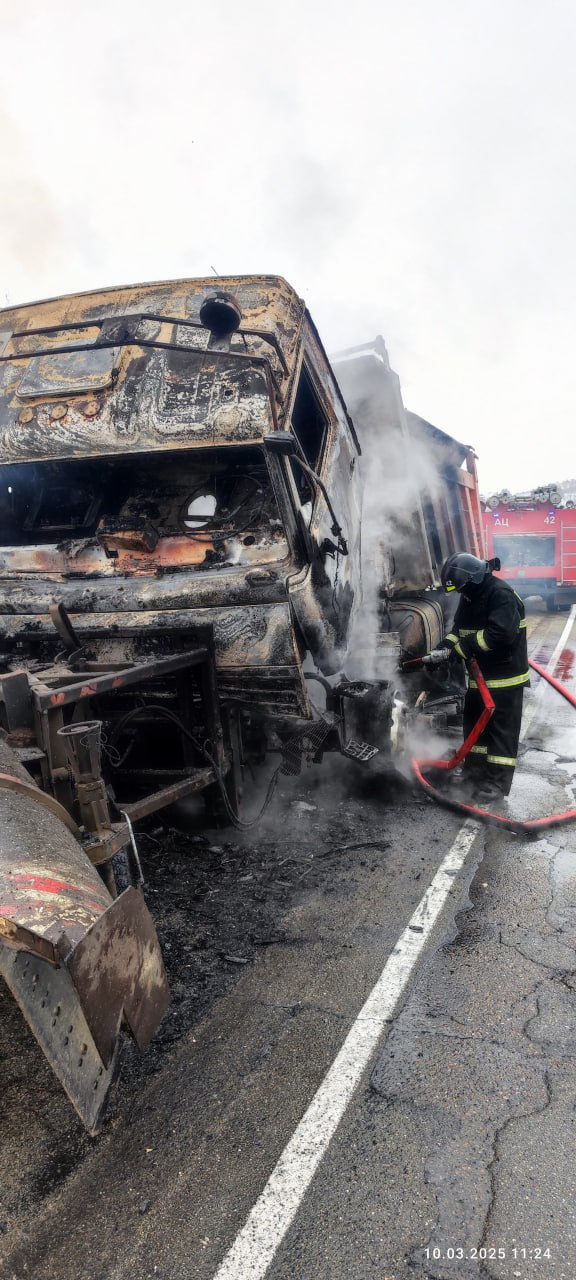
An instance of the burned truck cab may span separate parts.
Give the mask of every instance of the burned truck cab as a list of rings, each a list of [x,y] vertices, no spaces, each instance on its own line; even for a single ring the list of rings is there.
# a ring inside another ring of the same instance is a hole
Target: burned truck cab
[[[144,750],[142,733],[121,718],[142,702],[146,673],[124,697],[99,687],[96,679],[110,670],[156,663],[151,689],[164,681],[162,661],[185,653],[193,637],[210,637],[217,683],[215,719],[245,707],[264,716],[312,717],[303,667],[307,654],[324,675],[340,669],[360,588],[358,442],[325,353],[304,304],[284,280],[271,276],[187,281],[90,293],[3,311],[0,323],[0,648],[3,671],[30,670],[52,685],[67,671],[82,671],[96,688],[70,714],[101,720],[113,749],[109,764],[123,802],[143,800],[144,776],[164,791],[178,774],[183,783],[195,749],[165,714]],[[165,668],[164,709],[182,710],[184,680]],[[205,718],[199,728],[224,772],[229,768],[230,745],[217,744]],[[52,745],[42,784],[58,793],[58,749]]]

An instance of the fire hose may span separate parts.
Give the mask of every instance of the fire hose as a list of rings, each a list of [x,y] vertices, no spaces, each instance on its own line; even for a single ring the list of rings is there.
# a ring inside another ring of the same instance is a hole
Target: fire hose
[[[576,820],[576,809],[536,819],[520,820],[499,815],[475,805],[462,802],[446,795],[435,787],[424,776],[424,770],[433,769],[447,771],[452,771],[467,757],[488,723],[495,709],[495,704],[478,665],[474,658],[470,663],[470,674],[476,683],[483,702],[483,710],[477,722],[457,752],[447,760],[412,758],[411,765],[416,780],[431,798],[442,806],[484,822],[503,828],[516,835],[537,836],[540,832]],[[534,660],[529,660],[530,667],[576,708],[576,697]]]

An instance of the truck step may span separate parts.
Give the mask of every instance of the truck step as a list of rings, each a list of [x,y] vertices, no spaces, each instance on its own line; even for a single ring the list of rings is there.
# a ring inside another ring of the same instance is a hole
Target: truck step
[[[368,743],[353,739],[349,739],[342,748],[342,754],[345,756],[363,763],[369,762],[375,755],[379,753],[379,748]]]

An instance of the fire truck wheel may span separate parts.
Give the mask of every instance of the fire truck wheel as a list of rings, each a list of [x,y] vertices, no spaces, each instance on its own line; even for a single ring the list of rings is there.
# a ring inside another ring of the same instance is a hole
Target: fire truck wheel
[[[550,613],[554,613],[559,611],[559,606],[556,601],[554,595],[549,595],[544,597],[547,611]]]

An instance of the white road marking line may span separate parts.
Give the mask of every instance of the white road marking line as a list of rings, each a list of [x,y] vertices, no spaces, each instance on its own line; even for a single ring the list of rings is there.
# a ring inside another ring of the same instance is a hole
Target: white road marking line
[[[247,1220],[214,1276],[214,1280],[262,1280],[295,1215],[389,1020],[393,1017],[418,960],[453,889],[456,877],[463,867],[479,829],[477,822],[466,820],[388,959],[380,976],[357,1017],[343,1045],[278,1162]]]
[[[536,690],[532,699],[524,714],[521,738],[525,739],[534,718],[538,711],[549,687],[544,680],[540,680],[539,686]],[[556,662],[566,645],[576,618],[576,603],[571,608],[568,619],[551,657],[545,667],[553,676]]]
[[[343,1045],[298,1126],[279,1159],[264,1189],[212,1280],[262,1280],[268,1269],[293,1220],[388,1023],[396,1013],[411,976],[465,862],[479,829],[479,823],[467,819],[388,959],[378,980],[357,1017]],[[546,667],[552,671],[572,629],[576,613],[574,605],[558,643]],[[536,692],[523,723],[521,737],[525,737],[547,685]]]

